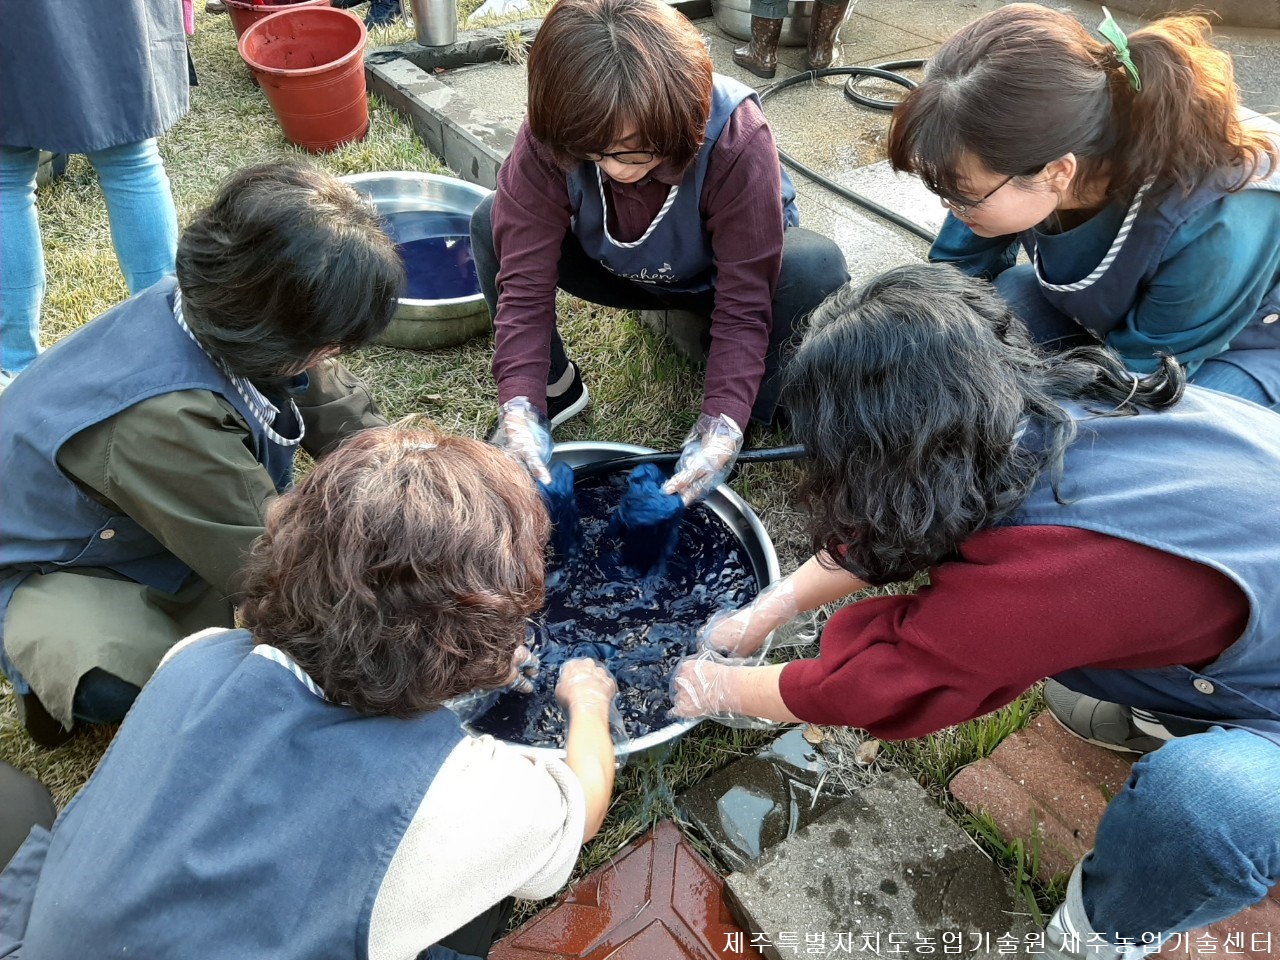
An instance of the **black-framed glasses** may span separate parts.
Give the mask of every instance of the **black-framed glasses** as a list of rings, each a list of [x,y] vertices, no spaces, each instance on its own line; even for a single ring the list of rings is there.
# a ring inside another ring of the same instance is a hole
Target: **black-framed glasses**
[[[589,152],[584,154],[586,160],[597,163],[606,158],[612,159],[626,165],[643,165],[651,162],[657,155],[652,151],[634,151],[601,152],[593,153]]]
[[[987,201],[996,193],[1013,180],[1015,175],[1009,175],[981,198],[976,200],[968,200],[954,199],[940,194],[940,199],[943,205],[960,217],[964,217],[974,208],[979,206]]]

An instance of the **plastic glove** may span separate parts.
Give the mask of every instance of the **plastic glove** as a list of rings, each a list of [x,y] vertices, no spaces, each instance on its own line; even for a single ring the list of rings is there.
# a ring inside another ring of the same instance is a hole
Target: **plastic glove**
[[[684,444],[674,475],[662,488],[666,494],[679,494],[686,506],[700,500],[726,479],[742,448],[744,438],[742,430],[731,418],[724,414],[714,417],[702,413]]]
[[[740,658],[730,658],[708,651],[681,659],[671,675],[670,692],[673,705],[671,716],[679,718],[709,718],[719,720],[735,719],[743,716],[731,708],[736,671],[749,668],[747,661]]]
[[[528,397],[516,397],[502,405],[494,443],[523,464],[535,480],[545,485],[550,483],[551,477],[548,465],[550,461],[553,447],[549,422],[545,414],[532,405]]]
[[[723,610],[712,616],[698,633],[697,647],[701,651],[709,651],[731,657],[745,658],[755,655],[771,632],[798,615],[794,584],[790,579],[784,579],[769,586],[749,604],[737,610]]]
[[[514,692],[525,694],[531,694],[534,689],[534,679],[538,676],[540,665],[540,659],[526,646],[522,643],[514,652],[512,660],[512,668],[514,679],[508,684],[508,689]]]
[[[566,662],[562,667],[555,690],[556,699],[566,711],[571,712],[580,708],[612,708],[617,691],[616,683],[609,671],[603,664],[589,658],[577,658]]]

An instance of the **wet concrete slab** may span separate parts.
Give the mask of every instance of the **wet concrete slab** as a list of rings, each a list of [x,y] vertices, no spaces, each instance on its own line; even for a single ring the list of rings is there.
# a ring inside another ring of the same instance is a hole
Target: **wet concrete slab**
[[[496,944],[489,954],[490,960],[546,960],[551,957],[579,960],[705,960],[759,956],[746,950],[744,934],[727,908],[723,894],[723,882],[670,821],[663,821],[609,863],[581,879],[556,906],[542,912]]]
[[[812,822],[841,801],[845,794],[831,777],[817,747],[805,740],[806,727],[795,727],[755,755],[734,762],[683,793],[677,800],[677,808],[730,871],[746,869],[770,848]]]
[[[819,944],[832,955],[862,958],[951,954],[977,960],[1022,951],[1038,931],[1000,871],[908,775],[892,770],[770,850],[754,868],[726,877],[727,894],[734,912],[765,957],[795,956],[795,945]]]

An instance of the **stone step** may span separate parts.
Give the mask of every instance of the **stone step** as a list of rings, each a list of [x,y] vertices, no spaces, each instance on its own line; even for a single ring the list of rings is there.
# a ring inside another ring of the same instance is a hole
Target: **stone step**
[[[749,933],[748,946],[772,960],[806,954],[861,958],[958,954],[970,960],[1031,952],[1040,933],[997,867],[906,773],[891,770],[766,852],[755,866],[726,877],[727,896],[735,914]]]
[[[967,767],[951,779],[950,793],[972,812],[989,814],[1005,840],[1022,839],[1028,852],[1032,849],[1034,823],[1039,845],[1039,876],[1046,880],[1066,873],[1093,846],[1097,825],[1108,802],[1124,785],[1133,758],[1088,744],[1067,733],[1045,711],[1023,730],[1007,738],[989,757]],[[1233,918],[1174,938],[1158,956],[1170,960],[1198,960],[1209,956],[1247,960],[1271,960],[1280,955],[1280,886],[1269,898]]]

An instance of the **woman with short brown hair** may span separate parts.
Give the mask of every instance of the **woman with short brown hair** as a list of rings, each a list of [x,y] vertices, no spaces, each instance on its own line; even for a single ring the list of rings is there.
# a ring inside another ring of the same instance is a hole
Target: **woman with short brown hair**
[[[608,718],[616,686],[605,668],[586,659],[563,666],[555,692],[570,718],[565,761],[532,759],[489,737],[469,737],[442,701],[475,688],[500,688],[512,682],[525,654],[526,619],[542,606],[547,513],[524,471],[492,446],[429,429],[389,428],[365,430],[324,459],[297,488],[274,503],[247,567],[242,630],[204,630],[173,649],[141,694],[93,777],[49,832],[37,827],[0,878],[0,899],[15,907],[0,936],[40,958],[116,955],[305,958],[453,958],[483,955],[505,921],[512,896],[548,897],[567,880],[582,842],[596,833],[608,805],[615,767]]]
[[[584,410],[588,396],[576,365],[569,360],[556,328],[555,297],[557,287],[593,303],[626,309],[683,310],[710,318],[701,336],[708,348],[706,380],[699,418],[669,489],[692,503],[725,477],[742,444],[747,418],[766,425],[774,421],[786,346],[812,309],[848,279],[844,259],[834,241],[798,227],[794,188],[779,166],[776,146],[754,90],[715,74],[702,37],[690,22],[661,0],[560,0],[544,20],[529,58],[529,114],[498,177],[497,191],[471,218],[476,268],[497,329],[493,369],[503,410],[497,437],[540,479],[545,479],[550,429]]]

